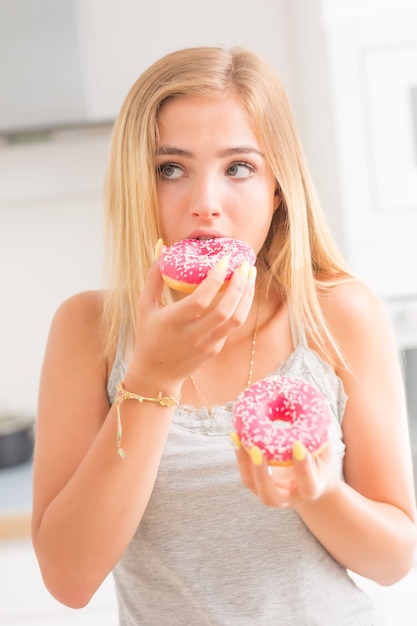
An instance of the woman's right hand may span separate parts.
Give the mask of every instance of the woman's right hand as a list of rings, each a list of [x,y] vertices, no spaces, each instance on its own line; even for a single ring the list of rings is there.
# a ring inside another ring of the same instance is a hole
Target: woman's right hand
[[[221,350],[228,335],[245,322],[253,302],[256,271],[245,265],[235,271],[226,289],[221,290],[227,269],[227,263],[221,262],[211,269],[206,279],[190,294],[166,306],[162,304],[163,281],[157,261],[150,270],[138,302],[135,344],[132,358],[126,376],[126,385],[153,387],[158,380],[158,388],[168,391],[181,385],[184,379],[206,360]]]

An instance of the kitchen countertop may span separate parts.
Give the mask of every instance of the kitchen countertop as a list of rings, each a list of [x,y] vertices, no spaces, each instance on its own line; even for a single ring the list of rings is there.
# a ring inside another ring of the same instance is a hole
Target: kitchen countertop
[[[0,540],[14,538],[24,536],[30,534],[30,525],[32,502],[32,461],[5,468],[0,468]]]

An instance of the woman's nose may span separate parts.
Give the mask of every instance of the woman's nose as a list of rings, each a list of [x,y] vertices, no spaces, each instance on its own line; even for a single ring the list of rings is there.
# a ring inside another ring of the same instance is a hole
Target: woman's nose
[[[190,213],[195,217],[205,220],[221,215],[222,209],[219,186],[208,176],[195,179],[190,200]]]

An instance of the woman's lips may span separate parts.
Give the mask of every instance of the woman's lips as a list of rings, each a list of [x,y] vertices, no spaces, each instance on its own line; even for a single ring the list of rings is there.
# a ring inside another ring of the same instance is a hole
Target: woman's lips
[[[225,237],[225,235],[216,231],[205,231],[197,230],[199,231],[194,231],[187,236],[186,239],[197,239],[201,240],[206,239],[220,238]]]

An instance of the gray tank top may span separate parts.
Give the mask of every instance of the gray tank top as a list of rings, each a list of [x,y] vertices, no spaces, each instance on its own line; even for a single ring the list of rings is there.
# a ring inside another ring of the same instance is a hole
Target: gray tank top
[[[295,511],[266,507],[241,484],[230,439],[225,431],[231,429],[233,401],[222,406],[213,407],[210,415],[206,409],[183,405],[177,407],[166,443],[154,489],[143,518],[128,548],[113,572],[119,604],[120,626],[374,626],[376,622],[371,600],[353,581],[343,567],[335,561],[311,533]],[[331,436],[335,452],[335,460],[341,473],[344,450],[341,427],[346,400],[342,382],[319,356],[307,346],[302,336],[293,353],[272,373],[299,377],[317,386],[329,400],[333,416]],[[109,400],[114,401],[116,384],[125,377],[126,365],[121,344],[108,383]]]

